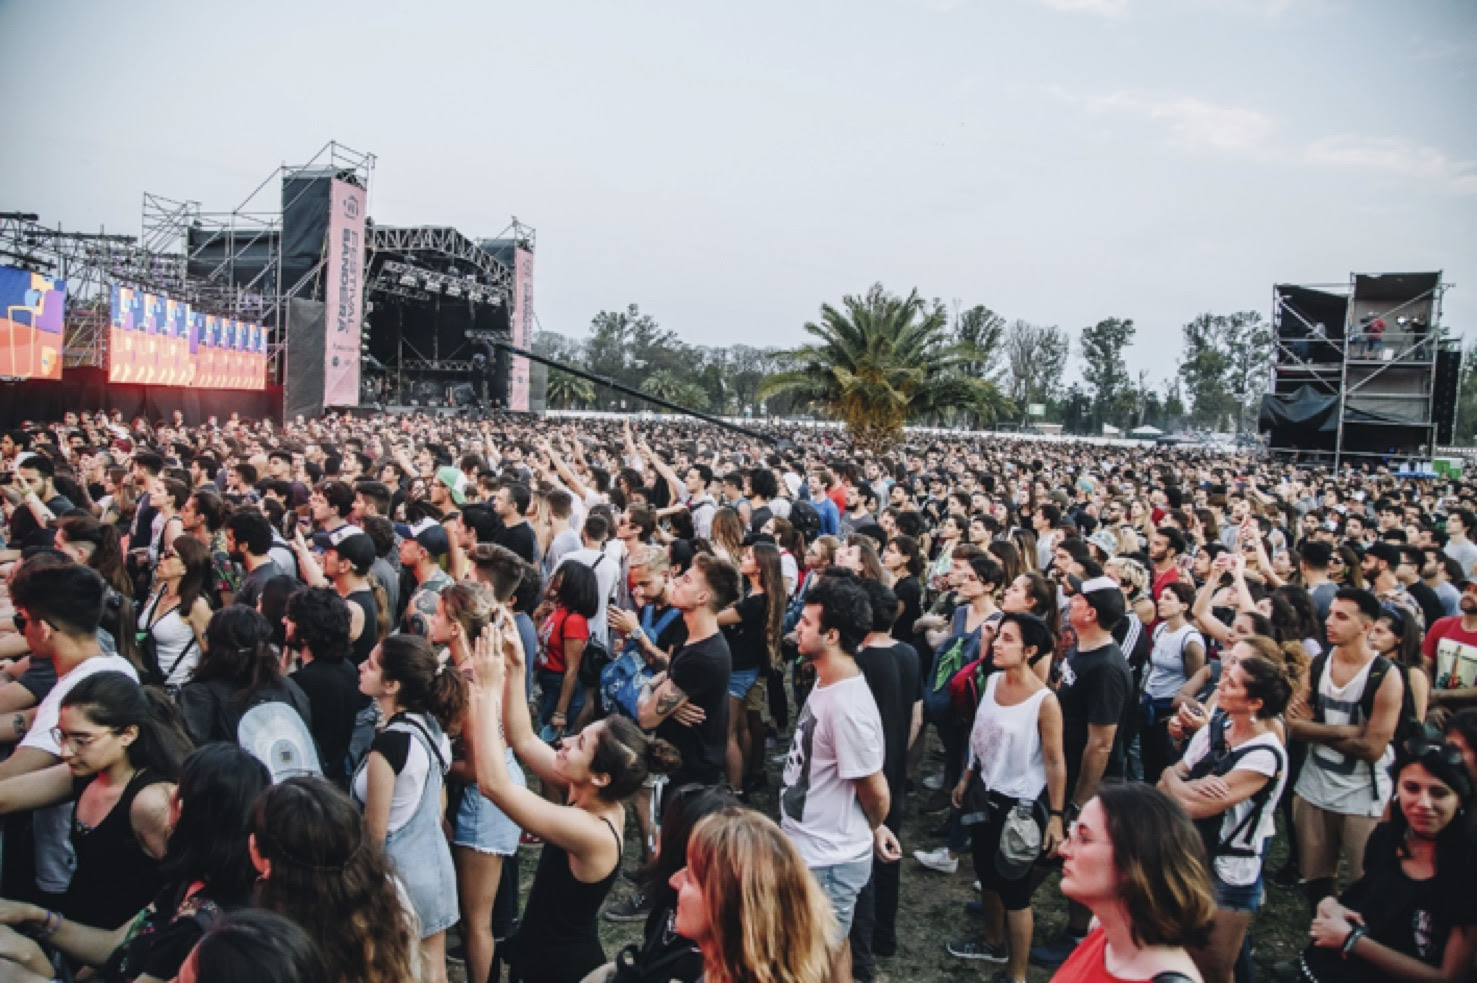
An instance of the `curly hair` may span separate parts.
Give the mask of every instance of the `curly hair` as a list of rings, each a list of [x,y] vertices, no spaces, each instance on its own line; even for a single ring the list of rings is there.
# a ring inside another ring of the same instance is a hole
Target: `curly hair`
[[[271,867],[258,883],[256,902],[261,908],[284,915],[303,928],[318,945],[329,967],[329,978],[340,983],[394,983],[415,978],[412,923],[400,901],[387,854],[369,836],[359,811],[344,793],[322,778],[300,776],[272,786],[257,799],[252,825],[257,854]]]

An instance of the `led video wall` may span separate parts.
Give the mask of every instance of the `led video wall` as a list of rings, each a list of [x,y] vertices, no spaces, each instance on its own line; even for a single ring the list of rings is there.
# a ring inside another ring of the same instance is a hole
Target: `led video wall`
[[[112,289],[111,306],[109,381],[134,384],[188,386],[198,388],[262,390],[265,386],[267,343],[265,331],[259,324],[192,310],[189,305],[164,296],[115,285]]]
[[[0,266],[0,377],[12,379],[42,379],[57,380],[61,379],[66,282],[39,274],[7,266]]]

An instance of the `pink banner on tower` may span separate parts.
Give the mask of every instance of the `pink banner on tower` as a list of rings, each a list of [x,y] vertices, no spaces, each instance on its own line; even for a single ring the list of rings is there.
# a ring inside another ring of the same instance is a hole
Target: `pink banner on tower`
[[[531,350],[534,333],[533,282],[533,252],[518,247],[514,252],[515,279],[510,328],[513,344],[525,350]],[[510,364],[509,409],[516,412],[528,412],[530,407],[529,361],[522,357],[513,357]]]
[[[359,401],[361,328],[363,319],[366,204],[366,190],[339,180],[333,180],[331,189],[325,288],[326,315],[325,366],[323,401],[324,406],[357,406]]]

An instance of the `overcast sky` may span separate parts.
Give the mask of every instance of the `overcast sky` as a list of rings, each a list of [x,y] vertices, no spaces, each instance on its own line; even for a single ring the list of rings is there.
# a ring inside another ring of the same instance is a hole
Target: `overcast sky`
[[[579,337],[597,311],[635,303],[690,342],[791,345],[821,305],[876,282],[1075,331],[1105,316],[1133,317],[1140,330],[1129,364],[1159,380],[1173,371],[1181,324],[1201,311],[1270,310],[1272,283],[1346,281],[1349,272],[1446,271],[1446,324],[1471,336],[1477,293],[1477,2],[1457,0],[861,0],[828,3],[392,2],[115,3],[0,0],[0,87],[11,110],[9,149],[0,161],[0,209],[31,210],[71,228],[137,233],[144,190],[230,210],[280,163],[304,163],[330,138],[377,156],[369,209],[379,224],[449,224],[476,238],[497,235],[514,215],[537,230],[536,311],[544,328]]]

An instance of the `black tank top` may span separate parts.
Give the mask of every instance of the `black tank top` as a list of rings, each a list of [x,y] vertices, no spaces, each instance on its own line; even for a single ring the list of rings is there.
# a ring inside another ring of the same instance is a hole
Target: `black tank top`
[[[91,830],[74,818],[70,837],[76,859],[76,867],[61,906],[62,914],[84,925],[116,927],[129,921],[153,899],[162,886],[158,862],[145,853],[134,834],[131,822],[131,808],[138,793],[147,786],[167,780],[146,770],[135,774],[109,813]],[[78,797],[91,780],[85,779],[77,783]]]
[[[346,595],[345,600],[360,607],[364,614],[364,626],[358,638],[351,644],[351,659],[357,667],[365,661],[377,643],[378,619],[378,606],[372,589],[363,589]]]
[[[577,983],[606,961],[598,932],[598,914],[617,877],[621,862],[619,856],[608,875],[596,883],[580,882],[571,871],[567,851],[553,844],[545,842],[519,928],[507,945],[507,957],[511,970],[510,983]],[[620,837],[609,821],[602,818],[620,847]]]

